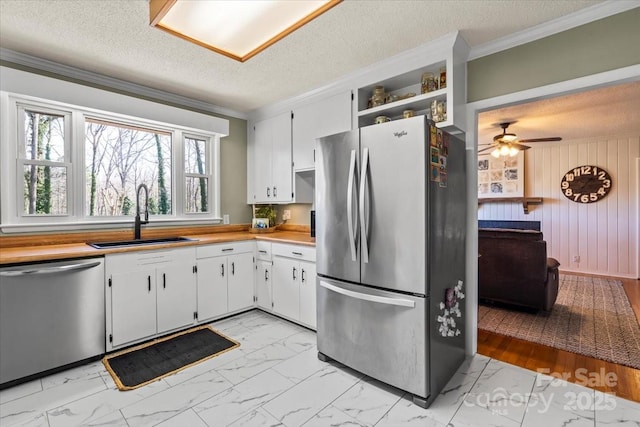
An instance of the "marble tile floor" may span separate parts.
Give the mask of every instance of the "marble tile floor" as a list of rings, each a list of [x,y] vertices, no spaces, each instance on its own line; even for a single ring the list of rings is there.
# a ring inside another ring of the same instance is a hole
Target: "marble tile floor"
[[[428,410],[414,405],[406,394],[336,363],[325,363],[317,360],[316,335],[309,330],[257,310],[249,312],[213,323],[214,328],[241,342],[241,347],[136,390],[120,392],[99,361],[0,391],[0,426],[161,426],[165,427],[272,426],[298,427],[355,426],[391,427],[396,426],[444,427],[477,426],[640,426],[640,404],[622,399],[479,355],[467,359]]]

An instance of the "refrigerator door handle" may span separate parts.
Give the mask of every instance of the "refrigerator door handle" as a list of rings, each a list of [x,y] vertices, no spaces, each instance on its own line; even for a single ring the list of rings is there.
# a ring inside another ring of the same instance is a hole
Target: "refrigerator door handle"
[[[334,292],[350,297],[362,300],[378,303],[389,305],[393,305],[406,307],[415,308],[415,302],[408,299],[396,298],[392,298],[356,292],[333,285],[324,281],[320,281],[319,284],[323,287]]]
[[[349,243],[352,261],[357,261],[356,246],[356,237],[357,229],[354,231],[353,204],[353,191],[355,175],[356,159],[356,150],[351,150],[351,156],[348,176],[347,199],[347,221],[349,237]],[[357,216],[355,219],[357,227]]]
[[[367,172],[369,160],[369,149],[364,147],[362,157],[362,162],[360,184],[359,203],[359,207],[361,230],[362,252],[362,259],[363,263],[368,263],[369,259],[368,250],[368,241],[366,217],[365,206],[365,193],[367,177]]]

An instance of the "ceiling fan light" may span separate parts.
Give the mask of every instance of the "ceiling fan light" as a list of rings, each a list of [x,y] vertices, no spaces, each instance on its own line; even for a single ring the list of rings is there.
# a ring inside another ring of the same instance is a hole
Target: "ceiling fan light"
[[[501,138],[502,141],[507,142],[512,142],[516,140],[517,138],[517,136],[515,134],[511,133],[504,133]]]
[[[501,149],[497,148],[495,149],[491,152],[491,155],[496,158],[499,158],[500,156],[500,150]]]
[[[509,156],[512,157],[516,156],[519,152],[520,150],[514,147],[509,147]]]
[[[505,156],[509,155],[510,151],[510,148],[506,145],[502,145],[499,149],[499,155],[501,156]]]

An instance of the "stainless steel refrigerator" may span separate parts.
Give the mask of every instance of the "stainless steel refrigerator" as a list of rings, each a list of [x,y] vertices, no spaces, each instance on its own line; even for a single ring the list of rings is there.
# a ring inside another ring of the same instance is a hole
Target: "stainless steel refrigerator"
[[[323,360],[333,359],[367,375],[413,394],[415,403],[427,408],[464,360],[464,300],[466,203],[465,157],[464,142],[436,128],[434,123],[422,116],[416,116],[317,139],[316,185],[317,313],[318,357]]]

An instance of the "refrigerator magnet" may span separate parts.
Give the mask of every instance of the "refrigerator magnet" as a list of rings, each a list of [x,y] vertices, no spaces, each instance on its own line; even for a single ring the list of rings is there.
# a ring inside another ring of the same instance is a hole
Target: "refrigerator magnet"
[[[438,165],[439,163],[440,155],[440,151],[438,148],[434,147],[430,147],[430,163],[433,164]]]
[[[430,167],[430,173],[431,181],[436,182],[440,182],[440,169],[438,164],[431,164]]]
[[[447,187],[447,173],[442,171],[442,168],[440,171],[440,176],[439,187]]]
[[[431,125],[430,128],[430,144],[432,147],[436,147],[437,145],[437,128],[433,125]]]
[[[443,134],[442,130],[438,128],[437,131],[437,139],[436,146],[440,149],[442,149],[443,145]]]

